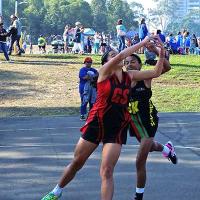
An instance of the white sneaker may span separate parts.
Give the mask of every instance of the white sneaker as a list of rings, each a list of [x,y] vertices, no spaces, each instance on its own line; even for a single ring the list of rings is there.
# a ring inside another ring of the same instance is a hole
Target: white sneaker
[[[9,63],[14,63],[14,61],[10,60],[5,62]]]
[[[175,152],[175,149],[171,141],[169,141],[164,145],[168,147],[170,151],[168,155],[164,155],[163,153],[164,157],[165,157],[169,159],[173,164],[177,164],[178,159]]]

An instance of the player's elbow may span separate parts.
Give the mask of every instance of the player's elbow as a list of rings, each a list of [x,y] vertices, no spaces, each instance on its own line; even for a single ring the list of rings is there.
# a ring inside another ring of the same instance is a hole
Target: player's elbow
[[[169,64],[168,66],[164,66],[163,69],[162,74],[167,72],[171,70],[171,66]]]
[[[156,78],[160,76],[162,72],[162,70],[158,69],[159,70],[155,70],[153,76],[153,78]]]
[[[171,70],[171,66],[169,64],[166,68],[165,66],[166,72],[167,72]]]

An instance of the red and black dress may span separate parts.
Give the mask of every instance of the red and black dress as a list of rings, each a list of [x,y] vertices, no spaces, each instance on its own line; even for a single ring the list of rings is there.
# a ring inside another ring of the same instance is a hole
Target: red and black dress
[[[131,88],[131,80],[129,76],[126,72],[122,72],[123,76],[122,80],[120,83],[115,73],[107,79],[97,84],[97,98],[96,102],[93,107],[90,111],[87,119],[85,125],[81,129],[82,134],[82,138],[93,143],[98,144],[101,142],[106,143],[112,143],[125,144],[127,139],[127,130],[131,119],[127,108],[128,104],[129,96]]]

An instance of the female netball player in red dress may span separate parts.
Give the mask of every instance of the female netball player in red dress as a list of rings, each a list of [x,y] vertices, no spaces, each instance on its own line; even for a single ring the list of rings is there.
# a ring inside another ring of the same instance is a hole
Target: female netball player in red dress
[[[146,37],[143,41],[122,51],[119,53],[113,50],[105,53],[102,57],[102,66],[99,70],[99,75],[97,83],[97,100],[90,112],[85,124],[81,129],[82,134],[76,146],[73,159],[64,170],[63,174],[59,182],[53,190],[41,200],[56,200],[61,196],[63,188],[75,177],[77,171],[81,169],[88,158],[98,146],[101,141],[103,143],[101,167],[100,166],[101,186],[101,200],[112,200],[114,189],[113,172],[121,151],[122,144],[126,144],[128,125],[131,119],[128,110],[128,100],[131,87],[131,79],[140,80],[157,77],[161,74],[163,65],[163,58],[159,59],[157,64],[153,70],[146,70],[141,72],[136,70],[129,72],[123,72],[122,68],[124,59],[148,43],[152,38]]]

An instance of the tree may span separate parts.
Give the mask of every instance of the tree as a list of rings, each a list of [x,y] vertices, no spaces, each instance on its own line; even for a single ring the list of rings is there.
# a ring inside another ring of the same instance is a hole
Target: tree
[[[26,30],[33,38],[37,39],[40,34],[44,34],[46,36],[54,34],[62,34],[66,24],[70,24],[74,27],[75,22],[79,21],[86,27],[93,27],[96,31],[103,32],[116,32],[115,27],[118,19],[123,19],[123,22],[127,29],[133,27],[137,27],[137,20],[139,13],[141,13],[143,9],[140,4],[133,3],[130,5],[123,0],[92,0],[91,5],[87,2],[83,0],[26,0],[27,4],[20,4],[19,11],[19,18],[23,19],[22,24]],[[6,4],[3,0],[3,14],[4,22],[7,28],[10,24],[10,15],[14,14],[15,6],[15,0],[6,0]],[[138,13],[137,10],[141,10]],[[22,1],[24,0],[19,0],[19,2]]]
[[[106,0],[92,0],[91,2],[91,6],[93,18],[93,25],[92,25],[95,30],[99,32],[103,32],[107,31],[107,13]]]
[[[47,11],[44,22],[45,22],[46,26],[49,27],[49,31],[53,32],[55,34],[61,34],[63,31],[65,25],[68,24],[74,25],[76,21],[80,21],[83,25],[87,27],[92,25],[93,20],[92,13],[90,6],[86,1],[80,0],[67,0],[69,1],[63,0],[58,1],[56,0],[45,0],[45,3]]]
[[[129,2],[130,7],[132,10],[134,14],[134,18],[133,25],[134,28],[137,28],[139,23],[140,23],[141,19],[141,18],[145,18],[146,16],[144,13],[144,7],[142,6],[143,5],[134,1],[133,0],[130,4]]]
[[[118,19],[122,19],[124,24],[126,27],[128,29],[134,25],[134,19],[135,17],[133,12],[130,7],[130,6],[127,2],[120,0],[109,0],[107,1],[108,11],[108,30],[111,31],[115,30],[115,27]]]
[[[169,0],[152,0],[157,3],[155,9],[149,9],[149,18],[150,22],[156,26],[154,27],[158,27],[160,26],[163,31],[165,31],[167,26],[174,19],[176,19],[176,11],[175,13],[178,3],[177,5],[177,0],[174,0],[172,4],[172,1],[170,4]]]
[[[199,25],[200,21],[199,14],[200,10],[194,10],[192,11],[186,15],[180,20],[180,19],[172,21],[167,27],[167,31],[172,32],[178,32],[184,29],[188,30],[190,33],[194,33],[198,35],[200,31],[200,27]]]
[[[27,30],[29,34],[31,34],[34,38],[34,36],[37,37],[41,34],[45,33],[45,29],[44,24],[43,24],[46,12],[45,6],[44,5],[44,1],[42,0],[29,0],[28,2],[28,6],[25,8],[24,13],[26,19],[25,22],[26,27],[27,25]]]
[[[8,27],[10,24],[10,16],[15,13],[15,0],[5,0],[7,1],[2,1],[2,5],[3,9],[2,10],[3,20],[6,27]]]

